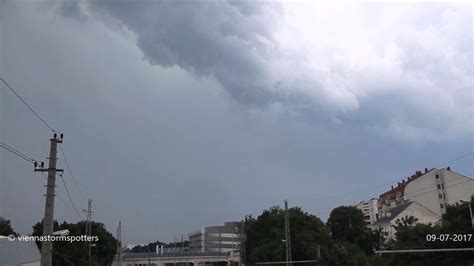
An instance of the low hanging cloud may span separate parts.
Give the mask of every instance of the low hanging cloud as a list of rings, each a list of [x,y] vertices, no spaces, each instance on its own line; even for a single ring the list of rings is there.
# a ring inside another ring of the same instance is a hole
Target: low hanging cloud
[[[199,77],[214,78],[236,100],[254,110],[273,112],[275,106],[280,106],[279,110],[299,111],[325,117],[338,123],[355,124],[384,134],[413,138],[423,137],[436,138],[470,134],[474,133],[473,74],[472,14],[466,6],[442,4],[371,4],[359,5],[287,4],[256,4],[228,2],[210,3],[157,2],[123,3],[94,1],[89,4],[94,15],[112,17],[136,35],[137,44],[148,62],[165,67],[178,66]]]

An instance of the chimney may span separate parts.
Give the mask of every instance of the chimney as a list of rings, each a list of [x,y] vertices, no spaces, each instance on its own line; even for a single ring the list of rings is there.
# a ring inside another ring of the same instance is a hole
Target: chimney
[[[425,167],[425,173],[429,172],[428,171],[427,167],[426,169]]]
[[[451,169],[448,165],[447,170],[450,171],[451,171]]]

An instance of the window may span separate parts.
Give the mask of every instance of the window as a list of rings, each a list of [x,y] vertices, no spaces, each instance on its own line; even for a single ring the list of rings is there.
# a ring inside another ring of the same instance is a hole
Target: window
[[[446,200],[446,197],[444,193],[443,192],[443,196]]]
[[[441,189],[441,185],[439,183],[437,186],[438,189]]]
[[[436,174],[435,178],[438,179],[439,179],[439,174]]]
[[[439,197],[440,199],[444,197],[443,196],[442,194],[439,194]]]
[[[444,208],[444,204],[440,204],[440,208]]]

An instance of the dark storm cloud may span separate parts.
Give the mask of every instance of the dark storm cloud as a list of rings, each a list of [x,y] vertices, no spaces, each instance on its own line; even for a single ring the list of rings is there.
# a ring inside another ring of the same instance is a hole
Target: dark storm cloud
[[[122,3],[93,1],[91,5],[101,13],[110,15],[136,34],[137,44],[150,63],[166,67],[178,66],[200,77],[214,78],[238,101],[268,111],[273,104],[279,104],[289,111],[314,113],[338,122],[357,120],[361,127],[376,128],[383,134],[412,138],[429,135],[447,137],[460,132],[465,135],[472,133],[472,101],[465,102],[466,97],[472,96],[472,80],[473,70],[468,58],[472,58],[472,37],[469,28],[473,18],[460,7],[437,5],[427,8],[422,5],[395,5],[389,8],[382,5],[367,5],[344,8],[336,5],[284,4],[275,4],[228,2],[211,3],[207,2],[158,2]],[[437,130],[438,120],[431,121],[423,120],[427,127],[417,132],[417,121],[399,106],[410,106],[423,117],[442,116],[444,123],[455,130]],[[371,110],[394,95],[402,105],[387,105],[386,112],[366,121],[365,110]],[[442,97],[448,104],[446,112],[439,112],[421,98]],[[398,134],[405,128],[413,132],[406,136]],[[328,16],[327,10],[333,12],[335,16]],[[467,118],[469,126],[462,125]],[[336,16],[346,18],[339,21]]]
[[[96,3],[81,2],[77,5],[65,3],[0,2],[0,72],[53,126],[65,133],[64,147],[82,192],[93,199],[94,219],[104,223],[111,233],[122,219],[124,242],[168,241],[179,235],[201,227],[239,219],[250,213],[254,215],[288,197],[292,206],[299,206],[324,218],[332,207],[376,196],[386,188],[380,185],[411,174],[415,170],[457,157],[473,146],[472,137],[465,138],[455,126],[471,129],[468,106],[473,106],[468,75],[472,68],[461,55],[469,55],[468,19],[459,10],[440,7],[433,13],[445,18],[430,28],[427,14],[413,26],[410,20],[383,10],[370,11],[374,18],[380,13],[380,29],[370,34],[363,31],[374,27],[349,27],[360,21],[343,12],[348,21],[332,19],[342,14],[323,7],[319,13],[306,6],[294,5],[304,21],[279,21],[283,7],[240,3],[198,4],[152,2],[102,2]],[[0,215],[10,218],[17,232],[29,233],[33,224],[42,218],[44,205],[44,179],[32,171],[32,166],[7,153],[0,152]],[[49,132],[9,91],[0,88],[0,139],[39,159],[47,157]],[[55,215],[58,220],[78,221],[77,215],[58,198]],[[468,158],[451,163],[452,168],[465,175],[474,172]],[[65,180],[78,207],[83,209],[87,202],[81,197],[66,172]],[[67,200],[64,187],[59,183],[56,193]],[[337,199],[333,196],[355,190],[360,190]],[[391,21],[400,27],[383,26]],[[379,30],[394,33],[380,35]],[[59,167],[65,166],[61,155]],[[408,52],[417,50],[416,57]]]
[[[265,79],[266,75],[262,61],[265,56],[272,52],[267,44],[273,42],[271,31],[273,22],[263,10],[272,8],[273,12],[278,12],[270,5],[264,7],[259,5],[255,6],[241,3],[213,2],[172,2],[164,1],[135,3],[131,2],[121,3],[96,1],[92,2],[120,20],[137,34],[137,44],[144,53],[144,58],[151,63],[166,67],[179,66],[199,76],[214,77],[238,100],[247,104],[263,104],[270,101],[273,96],[266,88]]]

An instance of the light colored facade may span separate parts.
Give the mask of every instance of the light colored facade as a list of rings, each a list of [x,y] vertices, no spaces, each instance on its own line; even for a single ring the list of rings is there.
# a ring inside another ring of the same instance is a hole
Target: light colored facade
[[[189,248],[191,252],[238,252],[240,248],[243,238],[240,233],[241,226],[241,222],[227,222],[222,226],[211,226],[200,229],[193,232],[189,234]]]
[[[35,242],[14,240],[15,241],[10,241],[6,236],[0,236],[0,265],[10,265],[33,266],[40,266],[41,255],[37,246]]]
[[[446,206],[454,204],[462,200],[469,201],[474,194],[474,179],[472,179],[450,170],[449,167],[446,169],[437,169],[433,168],[422,176],[414,180],[407,185],[404,192],[404,198],[408,200],[415,201],[421,204],[439,215],[446,213]]]
[[[398,183],[396,187],[392,186],[390,190],[380,195],[378,201],[379,216],[381,216],[389,210],[399,205],[408,200],[417,202],[439,215],[445,214],[446,205],[451,205],[462,200],[469,201],[474,194],[474,179],[455,172],[448,168],[438,169],[434,168],[430,170],[426,169],[424,173],[418,170],[415,174]]]
[[[435,224],[439,222],[441,218],[441,216],[432,211],[427,208],[416,202],[411,201],[407,201],[389,210],[381,217],[374,223],[372,227],[376,229],[378,228],[382,229],[383,232],[387,233],[387,239],[391,239],[395,237],[396,230],[394,226],[396,225],[398,221],[405,217],[413,216],[417,219],[416,223],[425,224]]]
[[[373,199],[362,201],[354,205],[356,207],[361,210],[364,215],[364,219],[368,226],[369,226],[378,220],[378,200],[374,198]]]

